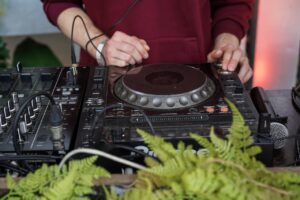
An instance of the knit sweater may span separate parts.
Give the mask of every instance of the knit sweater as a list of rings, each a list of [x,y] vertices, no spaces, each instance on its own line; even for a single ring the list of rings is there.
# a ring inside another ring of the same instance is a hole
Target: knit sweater
[[[207,55],[211,49],[216,36],[222,33],[232,33],[240,39],[245,35],[248,28],[248,21],[251,15],[253,0],[139,0],[124,20],[112,30],[107,32],[121,17],[133,0],[43,0],[45,12],[49,20],[55,25],[57,25],[57,19],[60,13],[66,9],[72,7],[80,7],[84,9],[96,26],[110,36],[117,30],[136,36],[147,41],[150,47],[149,58],[144,61],[144,63],[188,63],[193,64],[205,62]],[[85,50],[81,51],[80,65],[96,65],[96,62]]]

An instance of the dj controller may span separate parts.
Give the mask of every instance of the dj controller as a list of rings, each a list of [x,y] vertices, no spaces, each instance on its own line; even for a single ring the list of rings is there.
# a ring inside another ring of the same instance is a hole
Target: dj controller
[[[249,95],[235,73],[221,70],[219,66],[210,64],[196,65],[161,64],[159,65],[146,65],[132,68],[102,67],[76,67],[7,69],[0,72],[0,151],[2,159],[9,155],[54,155],[63,156],[69,151],[79,147],[94,148],[109,151],[109,145],[121,145],[143,150],[147,148],[140,137],[136,133],[136,128],[140,128],[159,136],[175,144],[180,140],[193,144],[189,136],[190,131],[207,137],[210,127],[214,126],[217,132],[225,135],[227,129],[231,126],[232,114],[225,100],[225,97],[235,104],[245,119],[253,134],[257,134],[259,116]],[[54,142],[57,135],[51,123],[51,103],[45,95],[31,96],[45,92],[49,94],[62,113],[62,121],[58,130],[62,147],[57,149]],[[261,146],[263,150],[259,157],[264,163],[270,166],[272,162],[273,144],[268,140],[254,139],[256,144]],[[17,137],[13,137],[13,132],[17,132]],[[17,144],[19,151],[15,152]]]
[[[87,68],[78,68],[78,74],[75,78],[69,68],[34,68],[32,69],[25,69],[20,72],[16,72],[13,70],[2,70],[0,77],[0,103],[1,107],[0,112],[0,152],[14,154],[15,150],[13,145],[12,130],[16,114],[25,100],[32,95],[42,91],[50,94],[58,105],[59,104],[63,114],[62,131],[64,138],[64,147],[63,151],[70,151],[72,146],[72,141],[76,134],[77,117],[80,113],[81,102],[85,91],[85,79],[88,73]],[[50,130],[49,116],[50,104],[48,99],[41,95],[34,98],[27,104],[18,122],[18,141],[16,141],[21,147],[22,153],[40,153],[44,154],[53,150],[52,134]]]

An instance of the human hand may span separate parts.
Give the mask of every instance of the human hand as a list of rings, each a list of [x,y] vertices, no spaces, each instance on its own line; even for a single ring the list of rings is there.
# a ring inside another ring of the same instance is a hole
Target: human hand
[[[240,79],[243,83],[247,82],[252,76],[253,73],[251,68],[243,46],[245,41],[241,42],[241,45],[238,45],[238,41],[236,42],[237,38],[231,38],[231,36],[228,37],[228,35],[224,38],[222,38],[222,33],[221,35],[217,37],[215,47],[207,56],[208,62],[215,62],[219,60],[222,60],[222,70],[235,71],[239,65],[239,70],[238,75]]]
[[[150,49],[148,45],[145,40],[141,39],[138,38],[134,36],[130,36],[122,32],[118,31],[116,31],[109,40],[108,40],[103,48],[102,53],[106,60],[106,64],[109,65],[113,65],[122,67],[126,66],[130,64],[133,65],[141,63],[143,59],[147,59],[149,56],[148,52]]]

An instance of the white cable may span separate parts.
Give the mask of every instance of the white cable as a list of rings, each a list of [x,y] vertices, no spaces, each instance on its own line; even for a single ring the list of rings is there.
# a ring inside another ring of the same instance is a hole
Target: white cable
[[[133,167],[137,169],[143,170],[147,169],[147,168],[141,165],[135,163],[113,155],[107,153],[99,150],[93,149],[83,148],[80,148],[73,150],[66,154],[62,160],[59,165],[59,170],[61,170],[61,169],[67,160],[74,155],[80,153],[92,154],[104,157],[117,162],[127,165],[131,167]]]

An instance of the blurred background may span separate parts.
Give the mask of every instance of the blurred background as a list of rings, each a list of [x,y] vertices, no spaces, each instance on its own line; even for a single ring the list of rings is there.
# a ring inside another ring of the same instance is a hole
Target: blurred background
[[[250,62],[254,69],[254,76],[250,86],[260,86],[266,89],[288,89],[300,82],[300,21],[300,0],[261,0],[256,3],[252,19],[250,22],[251,27],[248,34],[247,52],[249,56]],[[20,60],[24,66],[66,66],[70,65],[70,40],[60,33],[58,29],[49,23],[43,11],[41,0],[0,0],[0,67],[12,67]]]

